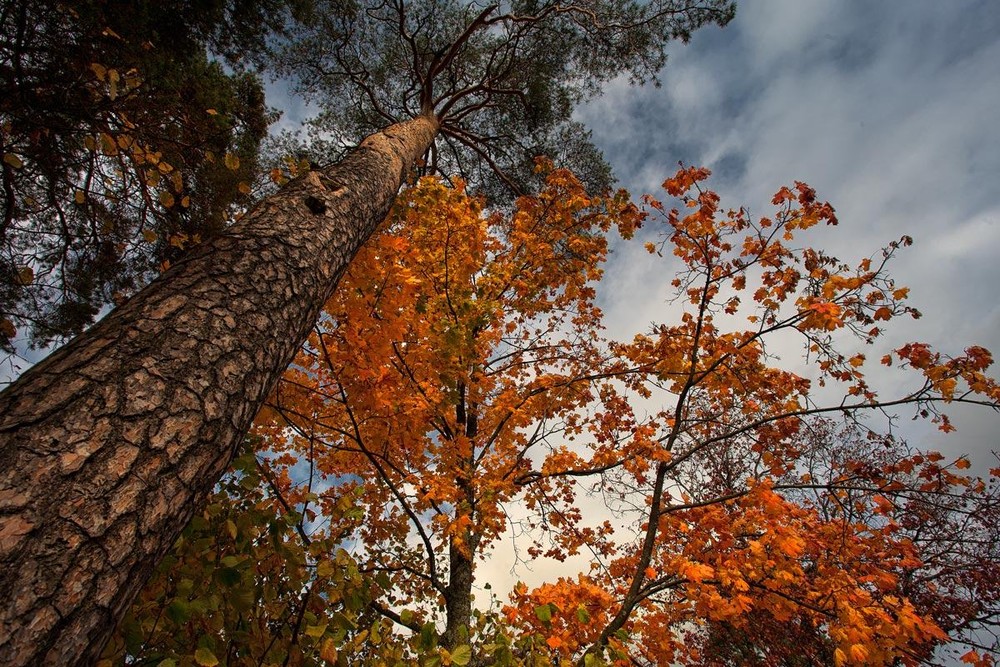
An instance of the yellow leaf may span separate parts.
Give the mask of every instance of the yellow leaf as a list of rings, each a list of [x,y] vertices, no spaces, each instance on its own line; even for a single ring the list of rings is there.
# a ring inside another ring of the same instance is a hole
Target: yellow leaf
[[[213,108],[208,108],[210,109],[206,109],[206,113],[213,116],[218,115],[218,111]]]
[[[170,192],[162,191],[159,196],[159,200],[164,207],[169,208],[173,206],[175,202],[173,195]]]
[[[327,628],[328,624],[325,623],[321,625],[308,625],[305,631],[306,635],[317,638],[323,636]]]
[[[182,207],[187,208],[190,206],[190,197],[185,195],[181,198],[181,202],[180,202]]]
[[[452,664],[458,665],[461,667],[468,665],[472,657],[471,647],[468,645],[461,645],[454,649],[451,654],[451,660]]]
[[[143,238],[148,242],[151,243],[155,242],[158,238],[156,233],[149,229],[145,229],[142,233]]]
[[[240,166],[240,162],[239,157],[234,154],[230,153],[226,153],[224,158],[224,162],[227,168],[233,171],[238,170]]]
[[[316,573],[318,577],[328,577],[333,574],[334,570],[334,566],[331,562],[327,560],[322,560],[317,566]]]
[[[206,648],[200,648],[195,651],[194,658],[196,662],[204,667],[214,667],[220,663],[217,658],[211,650]]]
[[[16,154],[10,153],[5,153],[3,156],[3,161],[7,164],[16,169],[19,169],[23,167],[23,163],[21,159]]]
[[[86,199],[86,195],[83,191],[78,189],[74,195],[74,199],[77,204],[84,204]]]
[[[113,137],[109,134],[103,132],[99,134],[102,150],[107,155],[116,155],[118,151],[117,143]]]
[[[240,182],[238,186],[239,192],[243,194],[250,194],[251,188],[248,183],[244,182]]]
[[[104,66],[98,63],[91,63],[90,68],[94,73],[98,80],[104,81],[107,70]]]
[[[93,137],[88,135],[84,139],[84,145],[87,150],[94,151],[97,147],[97,143]]]

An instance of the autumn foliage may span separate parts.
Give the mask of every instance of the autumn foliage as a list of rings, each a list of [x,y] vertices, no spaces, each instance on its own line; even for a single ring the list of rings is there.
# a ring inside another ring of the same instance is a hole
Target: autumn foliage
[[[894,413],[928,418],[945,432],[954,429],[943,410],[957,401],[997,408],[1000,387],[988,374],[991,354],[978,346],[952,357],[919,342],[875,353],[886,328],[918,314],[886,268],[908,237],[851,265],[800,243],[812,227],[837,224],[833,208],[801,182],[777,192],[771,217],[752,218],[745,209],[722,210],[718,195],[704,187],[707,170],[684,168],[663,184],[677,209],[647,197],[641,210],[622,192],[599,198],[587,194],[572,173],[541,162],[539,195],[521,198],[511,211],[494,210],[456,184],[425,178],[404,193],[382,231],[356,258],[307,343],[259,416],[246,455],[135,606],[111,654],[202,664],[478,664],[921,664],[941,645],[959,640],[967,662],[988,666],[1000,587],[997,468],[986,481],[969,474],[970,460],[912,450],[887,429]],[[676,294],[673,320],[621,341],[604,338],[596,289],[610,248],[655,225],[647,250],[662,259]],[[490,604],[475,568],[516,534],[519,559],[589,557],[591,567],[530,588],[522,584]],[[873,369],[896,368],[908,390],[884,396]],[[798,338],[804,353],[797,363],[780,363],[775,348]]]

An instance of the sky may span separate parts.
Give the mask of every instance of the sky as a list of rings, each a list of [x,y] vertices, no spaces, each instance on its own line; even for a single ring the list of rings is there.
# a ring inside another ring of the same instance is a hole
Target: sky
[[[904,322],[885,338],[886,348],[920,339],[946,352],[959,353],[971,343],[1000,351],[1000,3],[986,1],[744,0],[728,27],[697,30],[689,44],[673,46],[659,87],[632,87],[625,80],[610,82],[602,96],[577,111],[624,185],[635,195],[663,193],[659,186],[681,163],[709,167],[714,173],[709,185],[722,195],[724,207],[747,205],[755,215],[768,214],[770,197],[782,185],[804,180],[836,208],[840,225],[811,234],[808,241],[853,264],[906,233],[915,240],[891,265],[897,284],[911,287],[910,302],[924,314],[920,320]],[[654,322],[670,322],[669,283],[675,270],[645,253],[640,242],[616,246],[600,294],[610,335],[629,338]],[[1000,416],[990,410],[950,410],[959,431],[945,436],[925,422],[910,422],[911,413],[901,414],[900,427],[913,445],[969,455],[980,474],[997,464],[990,451],[1000,450]],[[510,573],[508,547],[500,546],[479,572],[498,592],[520,579],[530,582],[570,573],[575,564],[537,563]],[[888,391],[898,386],[898,377],[886,373],[880,380]],[[643,232],[653,241],[658,231],[651,225]]]
[[[902,324],[885,341],[893,347],[914,340],[926,341],[945,352],[959,353],[971,343],[1000,351],[1000,125],[1000,6],[994,2],[882,2],[831,0],[750,0],[739,4],[735,20],[725,28],[709,27],[696,32],[688,45],[674,45],[660,87],[635,88],[622,81],[611,82],[602,96],[577,113],[607,156],[622,184],[634,194],[661,193],[660,185],[681,163],[709,167],[714,175],[709,184],[722,195],[725,208],[745,205],[756,215],[768,214],[770,197],[781,186],[804,180],[836,208],[840,225],[810,234],[808,241],[852,264],[905,234],[916,242],[900,254],[890,269],[898,284],[911,287],[910,302],[925,316]],[[627,244],[612,258],[602,296],[610,333],[624,336],[664,320],[670,270],[646,257],[640,244]],[[944,439],[925,429],[912,428],[912,437],[933,446],[974,456],[974,462],[985,466],[999,447],[1000,417],[991,412],[958,410],[959,434]]]

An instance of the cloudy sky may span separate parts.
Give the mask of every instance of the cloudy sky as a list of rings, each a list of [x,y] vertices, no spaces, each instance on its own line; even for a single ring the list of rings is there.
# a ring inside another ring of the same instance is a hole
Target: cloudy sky
[[[689,45],[673,47],[660,87],[635,88],[618,81],[578,113],[612,164],[620,181],[635,194],[654,193],[680,162],[712,168],[712,184],[728,206],[746,205],[759,216],[769,212],[769,200],[779,186],[805,180],[836,208],[841,225],[810,236],[808,241],[853,264],[906,233],[916,240],[892,265],[897,284],[911,286],[910,301],[925,317],[903,323],[885,340],[888,347],[919,339],[956,354],[973,342],[1000,351],[1000,3],[985,1],[744,0],[730,26],[699,30]],[[671,316],[668,284],[674,269],[633,243],[617,247],[601,293],[610,334],[627,337]],[[900,421],[911,443],[971,455],[979,471],[996,464],[989,451],[1000,450],[1000,416],[986,410],[951,410],[959,432],[945,437],[923,422]],[[516,579],[540,580],[556,571],[567,574],[566,565],[536,563],[532,572],[507,573],[502,547],[486,567],[497,591]],[[891,390],[895,378],[887,376],[883,382]]]
[[[659,184],[676,169],[678,161],[713,169],[712,186],[722,194],[725,206],[746,205],[758,215],[768,214],[770,196],[782,185],[805,180],[836,208],[841,225],[810,236],[808,241],[853,264],[906,233],[916,240],[891,267],[898,284],[911,286],[911,303],[925,314],[920,321],[906,322],[887,338],[890,345],[921,339],[952,353],[974,343],[1000,351],[1000,6],[993,2],[883,2],[831,0],[749,0],[739,4],[737,17],[726,29],[707,28],[695,33],[690,45],[673,47],[660,87],[634,88],[617,81],[579,114],[605,152],[622,183],[635,194],[659,191]],[[622,336],[664,319],[670,269],[647,258],[638,244],[620,248],[609,269],[604,300],[610,331]],[[988,462],[990,449],[999,449],[1000,417],[991,413],[959,411],[959,434],[941,440],[931,431],[914,429],[912,438],[956,452],[971,453],[982,466]]]

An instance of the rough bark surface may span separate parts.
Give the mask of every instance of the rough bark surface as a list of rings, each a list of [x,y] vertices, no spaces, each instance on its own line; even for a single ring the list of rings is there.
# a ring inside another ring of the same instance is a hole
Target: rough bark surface
[[[423,116],[372,135],[341,163],[298,179],[258,205],[225,235],[207,243],[93,328],[33,368],[0,395],[0,665],[90,664],[96,659],[121,615],[228,465],[257,410],[307,334],[352,256],[387,214],[406,173],[431,144],[439,126],[433,117]]]
[[[450,650],[468,641],[467,637],[463,642],[462,628],[469,629],[472,615],[472,587],[474,580],[474,563],[470,555],[479,541],[466,530],[464,537],[473,544],[458,545],[453,538],[449,547],[449,584],[445,590],[446,626],[441,638],[441,644]]]

